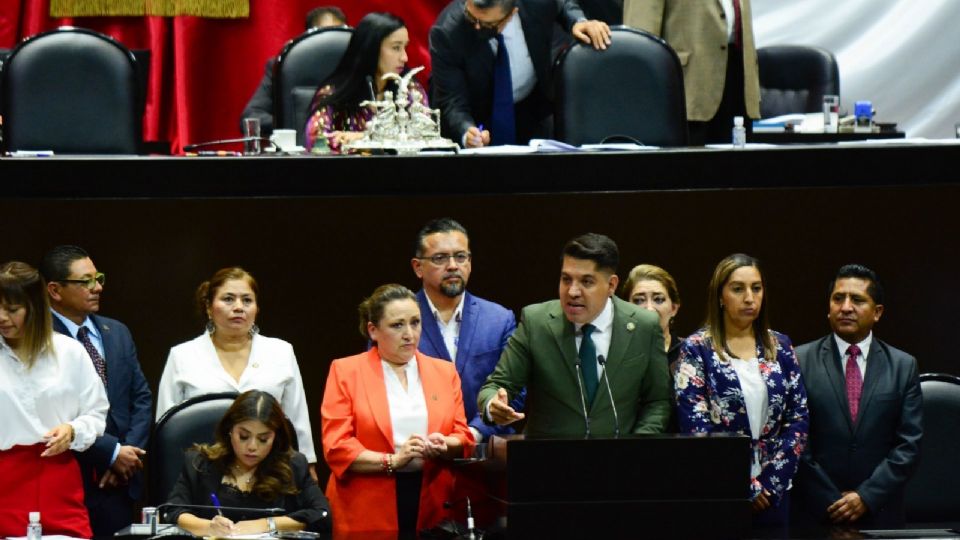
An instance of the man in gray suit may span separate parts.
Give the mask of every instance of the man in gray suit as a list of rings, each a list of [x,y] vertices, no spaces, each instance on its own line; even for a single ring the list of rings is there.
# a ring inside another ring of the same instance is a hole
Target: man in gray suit
[[[862,265],[850,264],[840,268],[830,289],[828,320],[833,330],[832,334],[796,348],[807,393],[810,416],[809,443],[802,457],[795,481],[794,524],[848,526],[859,528],[898,528],[904,525],[904,487],[917,465],[922,430],[922,400],[916,358],[881,341],[871,333],[884,311],[882,286],[876,274]]]

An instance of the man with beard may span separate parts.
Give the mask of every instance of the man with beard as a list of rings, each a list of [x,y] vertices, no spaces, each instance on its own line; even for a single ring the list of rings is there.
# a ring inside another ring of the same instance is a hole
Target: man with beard
[[[466,229],[454,219],[440,218],[428,222],[419,232],[416,239],[415,255],[411,262],[414,272],[422,280],[423,288],[416,294],[423,323],[419,350],[426,355],[455,362],[461,381],[466,417],[478,443],[495,433],[513,433],[510,427],[498,428],[484,423],[476,408],[477,396],[480,388],[496,365],[503,349],[516,326],[514,314],[502,306],[477,297],[465,291],[471,271],[472,258]],[[511,404],[517,411],[523,408],[523,392]]]

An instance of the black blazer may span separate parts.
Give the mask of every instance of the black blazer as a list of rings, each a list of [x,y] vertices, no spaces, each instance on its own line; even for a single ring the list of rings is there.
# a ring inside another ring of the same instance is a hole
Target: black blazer
[[[146,450],[152,422],[152,395],[138,360],[136,348],[130,330],[120,321],[93,314],[88,316],[101,334],[107,373],[106,392],[110,407],[107,415],[105,433],[98,437],[89,449],[75,454],[81,467],[86,495],[87,505],[92,506],[99,504],[98,499],[105,495],[95,482],[94,478],[101,478],[109,468],[117,444],[134,446]],[[129,495],[131,499],[139,499],[142,489],[142,475],[138,472],[129,482]],[[56,316],[52,316],[54,331],[70,336],[67,329]]]
[[[320,532],[330,530],[331,521],[328,501],[319,487],[309,474],[308,466],[305,456],[295,451],[291,460],[294,481],[299,491],[296,495],[284,495],[273,501],[265,501],[255,496],[250,497],[257,502],[250,508],[284,508],[287,512],[286,516],[305,524],[308,530]],[[187,450],[181,474],[166,502],[170,504],[199,505],[212,505],[210,494],[218,491],[221,485],[224,472],[196,450]],[[181,514],[188,513],[206,519],[211,519],[215,514],[214,510],[172,508],[166,513],[165,520],[175,524]],[[224,515],[235,521],[258,518],[263,516],[231,515],[228,511],[224,511]]]
[[[433,106],[440,108],[443,135],[459,143],[468,127],[489,122],[492,108],[494,54],[488,40],[466,22],[463,13],[464,0],[455,0],[442,10],[430,32],[430,49],[432,69],[431,86]],[[585,17],[576,0],[518,0],[519,14],[526,42],[537,78],[537,83],[530,97],[536,110],[534,116],[540,118],[548,116],[551,112],[548,89],[551,64],[551,49],[554,21],[569,32],[574,24]],[[524,117],[517,116],[518,132],[531,131],[520,124]]]
[[[845,377],[833,334],[800,346],[796,350],[808,396],[810,416],[809,440],[796,476],[794,506],[798,506],[796,517],[820,522],[826,518],[826,508],[841,497],[843,491],[856,490],[869,509],[857,526],[870,528],[901,528],[905,521],[903,504],[904,486],[916,467],[922,430],[922,400],[916,358],[873,337],[868,356],[857,423],[851,421],[845,387]]]

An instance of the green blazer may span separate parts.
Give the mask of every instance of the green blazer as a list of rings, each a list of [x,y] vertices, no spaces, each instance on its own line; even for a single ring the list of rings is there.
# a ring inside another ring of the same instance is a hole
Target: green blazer
[[[520,324],[508,342],[495,369],[478,394],[478,406],[484,412],[487,401],[496,395],[498,388],[505,388],[512,399],[522,388],[527,387],[525,432],[528,436],[549,437],[582,437],[586,432],[576,364],[578,358],[574,325],[566,319],[558,299],[525,307],[522,312]],[[607,361],[608,375],[618,415],[621,434],[636,433],[662,433],[667,425],[671,411],[670,386],[662,333],[656,314],[614,297],[614,314],[612,334]],[[591,436],[613,436],[615,432],[614,416],[605,382],[602,377],[593,404],[587,403]]]

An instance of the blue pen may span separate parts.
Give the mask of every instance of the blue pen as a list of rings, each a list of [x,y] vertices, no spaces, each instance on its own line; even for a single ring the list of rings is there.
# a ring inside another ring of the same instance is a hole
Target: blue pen
[[[480,133],[479,141],[482,142],[482,133],[484,130],[484,126],[482,123],[477,126]]]
[[[210,497],[212,501],[214,506],[216,507],[218,514],[223,518],[223,514],[221,508],[221,504],[216,494],[214,493],[210,493]]]

